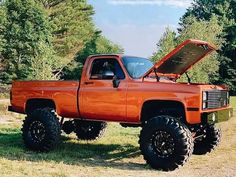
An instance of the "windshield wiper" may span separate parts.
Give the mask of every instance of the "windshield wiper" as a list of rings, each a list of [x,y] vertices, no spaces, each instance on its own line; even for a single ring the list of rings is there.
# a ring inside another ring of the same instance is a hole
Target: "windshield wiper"
[[[186,71],[185,74],[187,78],[189,84],[191,84],[191,79]]]

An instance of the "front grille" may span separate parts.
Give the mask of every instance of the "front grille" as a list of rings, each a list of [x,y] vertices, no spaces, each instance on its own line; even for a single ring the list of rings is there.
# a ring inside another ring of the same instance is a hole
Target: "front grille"
[[[229,94],[227,90],[212,90],[210,91],[206,91],[207,96],[207,100],[203,101],[206,105],[204,109],[211,109],[224,107],[228,105],[229,103],[229,96],[228,96]]]

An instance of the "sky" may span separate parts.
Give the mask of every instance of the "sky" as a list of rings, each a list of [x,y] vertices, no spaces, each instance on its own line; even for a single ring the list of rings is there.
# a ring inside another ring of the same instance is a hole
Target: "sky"
[[[174,30],[178,29],[178,23],[181,16],[186,12],[186,8],[190,6],[192,1],[190,0],[87,0],[94,7],[95,11],[94,20],[97,27],[102,31],[103,35],[112,41],[122,46],[125,50],[125,54],[130,55],[145,57],[150,57],[157,49],[156,45],[160,38],[163,34],[166,28],[168,27]]]

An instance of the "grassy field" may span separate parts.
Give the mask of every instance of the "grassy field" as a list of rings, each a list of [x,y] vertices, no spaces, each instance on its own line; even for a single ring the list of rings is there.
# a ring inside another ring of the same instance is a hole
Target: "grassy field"
[[[27,176],[36,177],[41,176],[45,177],[49,176],[58,177],[108,177],[113,176],[126,177],[174,176],[213,176],[236,176],[236,116],[229,121],[218,125],[222,128],[223,134],[222,141],[219,147],[213,152],[204,156],[192,156],[189,162],[179,169],[172,172],[164,172],[153,170],[145,163],[140,153],[138,143],[138,138],[140,129],[134,128],[121,128],[118,124],[110,123],[105,134],[102,138],[95,142],[77,141],[75,135],[63,135],[63,142],[57,149],[49,153],[36,153],[25,149],[21,137],[21,131],[22,117],[15,114],[10,114],[6,112],[6,107],[7,103],[0,102],[0,171],[1,177],[18,177]],[[231,104],[236,107],[236,97],[231,99]],[[3,119],[8,120],[3,122]]]

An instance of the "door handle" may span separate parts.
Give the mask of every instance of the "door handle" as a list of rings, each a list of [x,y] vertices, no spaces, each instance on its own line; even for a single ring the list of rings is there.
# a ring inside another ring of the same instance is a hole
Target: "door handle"
[[[88,81],[83,83],[86,85],[94,84],[94,82],[90,82]]]

